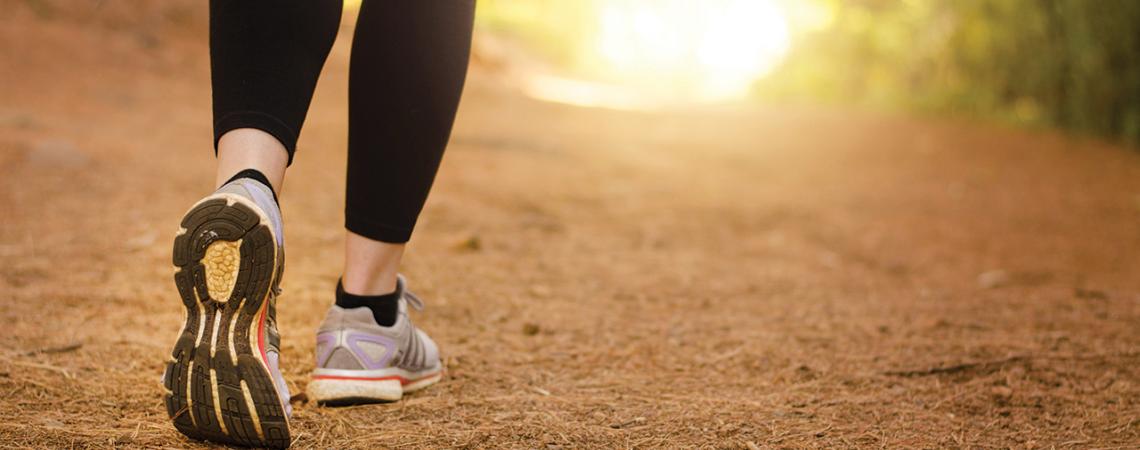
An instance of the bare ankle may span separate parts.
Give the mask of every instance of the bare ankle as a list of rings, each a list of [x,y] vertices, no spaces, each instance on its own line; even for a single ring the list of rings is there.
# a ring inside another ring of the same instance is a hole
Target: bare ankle
[[[345,292],[357,295],[384,295],[395,291],[397,276],[405,245],[389,243],[369,239],[348,230],[346,238],[345,265],[342,281]]]

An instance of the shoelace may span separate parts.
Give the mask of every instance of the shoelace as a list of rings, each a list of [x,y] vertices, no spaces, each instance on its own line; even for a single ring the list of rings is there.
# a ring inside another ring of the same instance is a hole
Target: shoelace
[[[422,300],[412,292],[405,290],[403,294],[403,298],[416,310],[421,312],[424,308],[424,304]]]
[[[417,296],[406,288],[407,284],[406,280],[402,274],[397,274],[397,287],[403,291],[402,297],[416,310],[421,312],[424,308],[424,302]]]

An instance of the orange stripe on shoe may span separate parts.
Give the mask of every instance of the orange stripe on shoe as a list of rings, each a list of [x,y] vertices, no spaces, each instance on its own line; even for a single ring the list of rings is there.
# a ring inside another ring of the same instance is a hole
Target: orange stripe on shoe
[[[265,335],[264,330],[266,322],[266,318],[268,309],[268,299],[265,299],[262,305],[261,312],[259,316],[258,333],[258,345],[260,353],[262,357],[262,362],[267,365],[269,363],[265,346]]]

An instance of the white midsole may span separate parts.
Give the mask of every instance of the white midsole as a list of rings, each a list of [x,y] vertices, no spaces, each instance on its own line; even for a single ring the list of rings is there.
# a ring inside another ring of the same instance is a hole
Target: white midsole
[[[407,381],[412,381],[432,375],[441,372],[442,367],[438,366],[416,371],[410,371],[395,367],[390,367],[381,369],[369,370],[336,369],[324,368],[315,368],[312,374],[316,379],[323,376],[340,377],[345,377],[355,379],[382,378],[397,376]],[[367,381],[375,381],[373,380],[364,380]]]
[[[314,401],[321,402],[350,399],[370,399],[386,401],[397,401],[402,398],[404,391],[400,381],[394,379],[379,381],[373,381],[330,379],[316,379],[311,381],[307,387],[307,393],[309,398]]]
[[[308,397],[319,402],[348,399],[372,399],[386,401],[399,401],[405,393],[413,392],[438,382],[442,376],[442,370],[438,368],[425,371],[411,372],[396,368],[374,370],[315,369],[314,378],[307,387]],[[316,378],[322,376],[352,377],[354,378]],[[371,376],[361,375],[366,372]]]

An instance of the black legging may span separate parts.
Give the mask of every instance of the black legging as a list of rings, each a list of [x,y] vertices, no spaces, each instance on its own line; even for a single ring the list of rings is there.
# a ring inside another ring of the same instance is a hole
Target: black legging
[[[349,124],[346,208],[346,228],[365,237],[391,243],[407,242],[431,187],[449,136],[466,74],[473,22],[474,0],[363,0],[353,39],[349,79]],[[343,0],[210,0],[210,38],[215,144],[225,132],[240,128],[257,128],[277,137],[288,151],[290,165],[318,76],[339,28]]]

